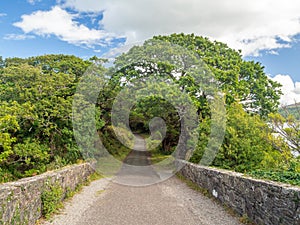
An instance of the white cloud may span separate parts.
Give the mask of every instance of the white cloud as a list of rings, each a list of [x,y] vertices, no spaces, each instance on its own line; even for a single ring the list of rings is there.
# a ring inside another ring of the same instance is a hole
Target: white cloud
[[[4,17],[8,15],[5,13],[0,13],[0,20],[3,16]],[[1,23],[2,23],[1,19],[0,22]]]
[[[62,9],[58,6],[54,6],[50,11],[36,11],[29,15],[23,15],[21,21],[14,23],[14,26],[21,28],[26,34],[30,33],[41,36],[48,36],[55,35],[60,39],[69,43],[79,45],[85,45],[90,47],[94,45],[101,45],[109,43],[116,36],[103,30],[91,29],[79,23],[74,20],[78,15],[70,14],[66,10]]]
[[[289,47],[293,40],[294,36],[300,33],[300,1],[296,0],[285,1],[283,0],[225,0],[152,0],[128,0],[124,1],[116,0],[57,0],[62,7],[68,7],[81,12],[102,12],[104,9],[104,17],[101,23],[107,31],[127,36],[127,43],[144,40],[158,34],[180,33],[181,32],[207,36],[227,43],[232,47],[238,49],[242,49],[244,55],[258,55],[261,50],[274,50]]]
[[[43,0],[27,0],[27,2],[31,4],[32,5],[33,5],[38,2],[41,2]]]
[[[299,94],[300,96],[300,82],[296,82],[295,84],[295,88],[294,93]]]
[[[280,83],[281,85],[282,83],[282,87],[281,89],[283,93],[283,95],[280,100],[281,105],[283,106],[293,104],[296,102],[300,102],[300,82],[294,82],[290,76],[288,75],[277,75],[273,78],[271,78],[271,79]]]
[[[32,35],[20,34],[8,34],[4,36],[4,39],[7,40],[20,40],[33,39],[36,37]]]
[[[273,55],[279,55],[278,51],[275,50],[271,50],[267,52],[270,54]]]

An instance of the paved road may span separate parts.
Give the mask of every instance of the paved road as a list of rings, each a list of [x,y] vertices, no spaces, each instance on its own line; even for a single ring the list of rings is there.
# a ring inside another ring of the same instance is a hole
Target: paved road
[[[237,218],[233,217],[226,213],[222,207],[210,199],[191,189],[176,177],[173,177],[164,182],[144,187],[137,187],[122,185],[112,182],[107,179],[103,179],[93,182],[89,187],[85,187],[82,193],[75,196],[67,205],[62,214],[56,216],[53,221],[44,224],[69,225],[178,225],[239,225]],[[120,172],[119,181],[145,176],[149,180],[157,175],[149,166],[148,154],[145,150],[143,140],[137,138],[136,150],[131,153],[126,159],[125,164]],[[135,170],[129,169],[127,164],[143,166],[148,169]]]
[[[160,180],[160,177],[151,165],[149,158],[150,158],[150,154],[145,147],[145,143],[144,139],[139,136],[136,136],[134,150],[131,151],[124,161],[124,163],[120,171],[117,175],[114,180],[117,183],[132,186],[143,186],[155,183]]]

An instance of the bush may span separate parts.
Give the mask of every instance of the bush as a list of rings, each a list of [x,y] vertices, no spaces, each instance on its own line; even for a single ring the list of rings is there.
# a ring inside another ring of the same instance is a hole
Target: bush
[[[56,183],[53,185],[51,185],[44,190],[41,196],[42,204],[42,214],[47,218],[49,218],[49,216],[57,211],[62,205],[61,201],[63,197],[63,190],[59,184],[60,183]]]
[[[272,180],[272,181],[276,181],[300,186],[300,174],[299,172],[289,171],[268,171],[260,170],[256,170],[249,173],[248,174],[256,178]]]
[[[118,139],[113,130],[112,126],[107,126],[106,128],[101,131],[103,132],[99,132],[100,138],[106,148],[110,154],[111,154],[115,157],[120,160],[124,160],[131,150],[131,148],[126,147],[126,146],[133,147],[134,136],[125,129],[121,127],[117,127],[119,134],[122,139],[123,142],[127,144],[124,146]]]
[[[239,172],[244,172],[266,167],[273,168],[279,165],[286,160],[284,154],[279,153],[272,145],[269,141],[269,135],[270,131],[266,123],[257,115],[249,115],[240,104],[234,102],[227,111],[227,123],[224,141],[212,165],[226,169],[230,169]],[[190,161],[196,163],[198,163],[203,155],[206,145],[210,130],[210,121],[208,120],[201,124],[200,141],[198,147],[195,152]],[[287,153],[287,157],[289,157]]]

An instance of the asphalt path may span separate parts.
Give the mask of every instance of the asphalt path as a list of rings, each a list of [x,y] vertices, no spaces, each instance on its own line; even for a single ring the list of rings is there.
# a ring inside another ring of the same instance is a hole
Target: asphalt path
[[[106,178],[94,182],[89,186],[84,188],[82,192],[74,197],[71,201],[67,203],[65,208],[60,214],[55,216],[52,221],[46,222],[44,224],[66,225],[148,225],[236,225],[240,224],[237,218],[227,213],[224,208],[214,201],[191,189],[183,182],[176,177],[173,177],[163,182],[140,187],[127,185],[126,180],[130,183],[140,179],[146,183],[155,180],[158,175],[151,167],[149,159],[150,154],[146,151],[144,141],[141,137],[137,137],[134,150],[125,159],[124,164],[116,178]],[[111,179],[119,179],[118,182],[111,182]]]
[[[145,142],[143,138],[137,135],[136,134],[134,150],[130,152],[123,162],[123,165],[121,169],[114,179],[115,182],[121,184],[131,186],[143,186],[153,184],[160,180],[159,174],[158,174],[151,165],[150,158],[150,153],[146,149]]]

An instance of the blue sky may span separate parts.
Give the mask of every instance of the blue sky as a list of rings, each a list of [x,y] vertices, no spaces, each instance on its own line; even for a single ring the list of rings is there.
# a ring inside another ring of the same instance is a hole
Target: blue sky
[[[217,0],[83,0],[13,0],[0,2],[0,57],[26,57],[54,53],[72,54],[85,58],[95,55],[102,56],[112,51],[121,51],[123,45],[128,45],[142,41],[155,35],[185,32],[205,36],[227,43],[230,47],[242,50],[245,59],[259,61],[265,66],[266,73],[275,80],[283,84],[283,90],[285,94],[282,99],[282,103],[290,103],[295,100],[300,102],[300,71],[299,67],[300,51],[300,1],[296,0],[283,1],[279,0],[233,0],[229,1]]]
[[[0,6],[0,24],[1,28],[0,33],[0,55],[5,58],[8,57],[26,57],[38,55],[54,53],[73,54],[82,57],[89,57],[95,55],[101,55],[109,50],[110,48],[118,46],[118,43],[124,43],[125,39],[123,37],[117,38],[111,43],[106,46],[95,45],[89,46],[85,44],[75,43],[70,43],[55,35],[55,33],[46,33],[42,35],[36,35],[34,31],[27,33],[20,28],[14,25],[16,23],[22,21],[22,15],[29,15],[35,12],[40,11],[46,12],[51,10],[55,6],[57,5],[55,0],[32,1],[20,0],[15,1],[1,1]],[[100,25],[96,22],[92,23],[93,20],[100,21],[102,18],[102,14],[94,15],[86,15],[82,13],[73,20],[88,27],[96,29],[101,29]],[[71,14],[77,14],[79,13],[69,8],[67,11]],[[51,18],[48,19],[51,23]]]
[[[276,54],[272,54],[271,55],[269,51],[262,51],[259,56],[255,57],[254,56],[250,56],[244,57],[248,60],[253,60],[261,62],[265,67],[266,74],[267,73],[273,76],[274,76],[278,74],[287,74],[291,76],[295,81],[300,81],[300,62],[299,64],[300,58],[300,35],[298,35],[293,38],[295,38],[295,42],[291,44],[291,46],[292,47],[279,49]],[[300,15],[300,10],[299,12],[299,17]]]

